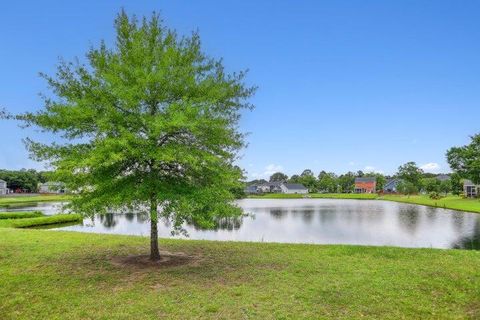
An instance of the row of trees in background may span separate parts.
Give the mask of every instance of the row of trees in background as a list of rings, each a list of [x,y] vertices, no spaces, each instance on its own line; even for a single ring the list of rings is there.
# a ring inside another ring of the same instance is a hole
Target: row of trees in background
[[[47,179],[48,172],[44,172],[38,171],[32,169],[10,170],[4,170],[0,169],[0,180],[3,180],[7,182],[7,187],[14,192],[38,192],[38,183],[46,183]]]
[[[370,172],[364,173],[363,171],[349,172],[339,175],[332,172],[321,171],[317,176],[313,171],[309,169],[304,170],[301,174],[295,174],[290,177],[281,172],[277,172],[270,176],[269,181],[263,180],[254,180],[249,182],[249,184],[258,184],[272,182],[301,183],[311,192],[334,193],[349,193],[354,191],[355,181],[355,177],[375,177],[377,192],[381,192],[388,180],[395,178],[400,181],[398,185],[399,192],[407,194],[413,194],[421,191],[430,192],[441,192],[448,193],[452,192],[458,194],[462,191],[461,177],[457,172],[449,175],[450,179],[446,180],[439,180],[436,174],[426,173],[417,166],[415,162],[409,162],[399,167],[398,172],[392,176],[386,175],[376,172]]]
[[[270,176],[269,182],[273,182],[278,181],[290,183],[301,183],[312,192],[334,193],[338,192],[345,193],[353,192],[356,177],[375,177],[377,182],[376,187],[378,192],[382,191],[387,181],[394,178],[398,180],[397,191],[404,194],[414,194],[422,191],[429,193],[446,193],[460,194],[463,190],[463,185],[462,181],[465,179],[471,180],[475,185],[480,185],[480,133],[471,137],[471,142],[464,146],[450,148],[446,154],[447,160],[453,172],[449,174],[442,179],[438,179],[439,174],[426,173],[413,162],[408,162],[400,166],[395,175],[390,176],[375,172],[364,173],[363,171],[349,172],[339,175],[332,172],[322,171],[316,176],[312,170],[308,169],[304,170],[300,175],[296,174],[289,177],[280,171]],[[268,183],[264,179],[251,181],[247,184],[255,184]]]

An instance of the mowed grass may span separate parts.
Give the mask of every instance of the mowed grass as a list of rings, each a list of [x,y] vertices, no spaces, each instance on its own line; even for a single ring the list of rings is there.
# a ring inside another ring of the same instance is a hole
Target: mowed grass
[[[12,196],[0,197],[0,207],[7,207],[11,205],[23,204],[28,203],[42,202],[67,201],[72,199],[72,195],[37,195],[33,196]]]
[[[75,222],[81,222],[83,219],[81,215],[77,214],[60,214],[49,216],[44,216],[40,213],[41,214],[33,217],[16,217],[8,219],[0,219],[0,228],[25,228],[41,226],[59,224]],[[8,215],[12,213],[0,213],[0,217],[3,215]]]
[[[385,195],[377,198],[381,200],[385,200],[423,205],[435,207],[465,211],[474,212],[480,213],[480,199],[465,198],[458,196],[450,195],[437,200],[429,198],[429,195],[414,195],[410,196],[400,195]]]
[[[480,199],[464,198],[461,196],[449,195],[437,200],[433,199],[430,199],[428,195],[414,195],[410,196],[402,195],[384,195],[370,194],[340,193],[327,194],[313,193],[308,195],[309,198],[347,199],[368,200],[383,200],[408,203],[456,210],[480,213]],[[247,198],[260,199],[298,199],[303,198],[307,195],[295,194],[279,194],[251,195]]]
[[[404,318],[429,319],[467,318],[476,319],[480,318],[480,252],[476,251],[395,248],[387,247],[335,246],[174,240],[161,240],[161,250],[193,257],[188,263],[174,266],[142,266],[118,263],[123,257],[148,253],[149,238],[123,236],[2,228],[0,234],[0,319],[275,319],[400,319]]]
[[[0,220],[7,219],[21,219],[28,218],[39,217],[43,216],[43,213],[39,211],[27,211],[23,212],[0,212]]]

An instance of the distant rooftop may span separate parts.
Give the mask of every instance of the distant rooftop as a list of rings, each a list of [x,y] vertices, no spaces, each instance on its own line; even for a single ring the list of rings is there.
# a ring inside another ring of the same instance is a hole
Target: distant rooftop
[[[306,190],[307,188],[301,184],[290,183],[286,183],[284,184],[287,189],[294,190]]]
[[[356,178],[355,179],[356,184],[358,182],[376,182],[376,178],[374,177],[358,177]]]

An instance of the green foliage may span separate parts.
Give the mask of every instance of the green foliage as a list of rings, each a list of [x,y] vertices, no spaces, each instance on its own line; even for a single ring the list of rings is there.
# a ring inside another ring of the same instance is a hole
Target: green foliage
[[[470,180],[476,184],[480,184],[480,134],[477,134],[473,136],[472,135],[470,144],[460,147],[453,147],[447,151],[447,160],[451,168],[456,172],[462,177]]]
[[[428,193],[434,192],[436,193],[440,192],[440,187],[441,183],[438,179],[434,178],[425,178],[421,180],[422,188]]]
[[[38,172],[32,169],[27,170],[23,169],[21,170],[0,170],[0,180],[3,180],[7,182],[7,187],[14,191],[19,190],[25,192],[37,192],[38,184],[46,182],[48,174],[47,172]]]
[[[292,175],[288,181],[290,183],[300,183],[300,176],[295,174],[293,175]]]
[[[397,190],[398,192],[403,194],[410,195],[415,194],[419,192],[419,190],[417,186],[411,182],[404,180],[403,180],[399,182],[397,186]]]
[[[449,180],[445,180],[440,182],[439,190],[445,194],[452,192],[452,183],[450,179]]]
[[[415,162],[409,162],[403,165],[402,165],[398,168],[397,177],[405,182],[407,182],[413,185],[417,190],[417,193],[421,186],[421,181],[423,173],[423,170],[422,170],[417,166]]]
[[[461,176],[457,173],[452,173],[450,176],[450,181],[451,191],[454,195],[458,195],[463,193],[463,185]]]
[[[268,183],[268,181],[264,179],[257,179],[250,181],[246,184],[250,186],[253,185],[257,185],[264,184]]]
[[[330,172],[328,173],[324,171],[321,171],[318,177],[317,187],[320,192],[324,192],[333,193],[337,192],[338,187],[337,182],[337,178],[335,174],[336,173]]]
[[[281,172],[276,172],[270,176],[269,182],[286,182],[288,180],[288,176],[285,174]]]
[[[73,222],[81,222],[83,219],[81,215],[77,214],[57,214],[59,215],[45,216],[35,217],[31,218],[11,219],[0,220],[0,227],[26,228],[47,225],[59,224]]]
[[[32,196],[12,196],[0,197],[0,207],[8,207],[18,205],[24,205],[32,203],[43,202],[67,201],[69,201],[74,197],[71,195],[34,195]]]
[[[303,171],[298,179],[298,183],[299,183],[303,185],[307,188],[308,188],[309,192],[316,192],[317,190],[317,181],[314,175],[312,170],[308,169],[307,169]]]
[[[46,225],[59,224],[71,222],[81,222],[83,219],[81,215],[77,214],[57,214],[57,215],[41,217],[36,218],[18,219],[13,223],[13,227],[18,228],[25,228]]]
[[[440,193],[436,191],[433,191],[429,192],[429,198],[432,199],[437,200],[442,198],[440,194],[438,194]]]
[[[42,212],[38,211],[30,211],[28,212],[0,212],[0,219],[19,219],[30,218],[39,217],[43,216]]]
[[[203,227],[214,227],[217,218],[240,215],[242,211],[231,203],[236,198],[232,191],[241,186],[242,171],[233,165],[238,151],[244,147],[244,135],[238,131],[239,111],[252,108],[248,101],[256,89],[244,84],[245,72],[227,74],[221,61],[210,58],[202,52],[199,35],[195,32],[189,37],[181,37],[163,25],[158,15],[139,21],[122,11],[115,20],[116,42],[112,49],[103,43],[87,52],[87,64],[61,62],[54,77],[43,74],[56,98],[44,98],[45,107],[39,111],[17,116],[26,123],[58,135],[68,142],[61,144],[42,144],[29,140],[28,147],[35,159],[49,161],[56,170],[53,174],[54,180],[64,182],[68,189],[79,192],[71,203],[72,211],[87,215],[125,208],[138,211],[149,210],[152,223],[157,223],[159,215],[170,222],[175,231],[182,232],[181,226],[187,219]]]
[[[351,172],[348,172],[348,173],[340,175],[337,180],[339,185],[340,191],[346,193],[353,192],[355,181],[355,177],[356,177],[355,173]]]

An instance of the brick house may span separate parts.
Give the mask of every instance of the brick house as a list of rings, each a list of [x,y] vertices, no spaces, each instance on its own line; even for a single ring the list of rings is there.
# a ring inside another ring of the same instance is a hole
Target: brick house
[[[375,193],[376,191],[376,178],[374,177],[358,177],[356,178],[355,179],[355,185],[354,192],[357,193]]]

